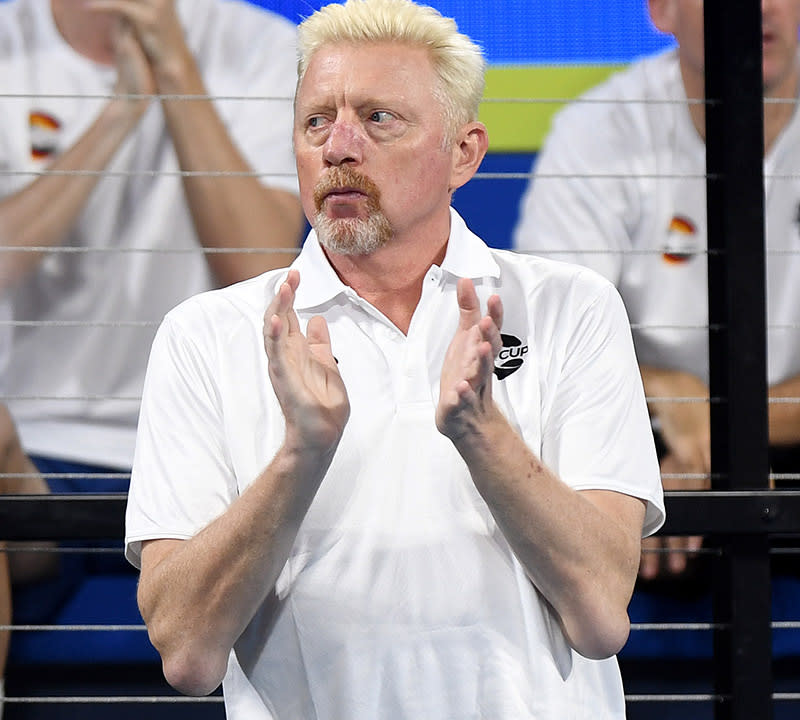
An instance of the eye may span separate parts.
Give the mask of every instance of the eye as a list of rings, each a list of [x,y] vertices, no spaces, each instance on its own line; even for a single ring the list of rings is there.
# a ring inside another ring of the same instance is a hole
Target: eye
[[[311,116],[307,121],[307,126],[310,128],[318,128],[322,127],[326,119],[322,116],[316,115],[318,116]]]
[[[376,123],[384,123],[394,119],[394,115],[387,111],[373,111],[369,117],[369,120]]]

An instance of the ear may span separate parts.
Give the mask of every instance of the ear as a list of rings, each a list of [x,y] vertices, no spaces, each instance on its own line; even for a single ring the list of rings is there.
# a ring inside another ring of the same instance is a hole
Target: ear
[[[675,29],[675,19],[674,4],[673,0],[648,0],[648,5],[651,22],[660,32],[668,34],[673,34]]]
[[[462,186],[475,175],[488,149],[488,132],[483,123],[475,121],[462,126],[452,149],[452,165],[450,185],[451,192]]]

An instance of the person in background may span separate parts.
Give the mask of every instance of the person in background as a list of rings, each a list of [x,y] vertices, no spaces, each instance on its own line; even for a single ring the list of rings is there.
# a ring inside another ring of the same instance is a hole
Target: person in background
[[[198,292],[234,282],[289,263],[296,253],[303,225],[290,138],[296,55],[296,27],[287,20],[248,3],[230,0],[12,0],[0,3],[0,283],[0,295],[8,298],[13,330],[3,384],[14,396],[6,399],[23,447],[54,492],[126,491],[147,356],[157,323],[175,303]],[[50,477],[65,473],[81,479]]]
[[[710,467],[707,305],[703,10],[703,0],[649,0],[650,17],[657,28],[676,37],[677,48],[636,62],[558,114],[535,165],[533,178],[523,198],[512,246],[520,252],[545,253],[594,268],[618,286],[634,329],[633,337],[654,426],[662,448],[660,463],[666,489],[678,490],[708,488]],[[800,238],[798,234],[800,121],[795,110],[800,76],[798,52],[799,0],[763,0],[763,74],[764,112],[769,398],[800,399]],[[701,547],[701,537],[660,537],[647,540],[641,563],[641,578],[648,580],[682,577],[688,582],[704,567],[691,555]],[[800,403],[772,402],[769,406],[770,467],[774,473],[800,473]]]
[[[10,625],[12,621],[12,600],[11,583],[24,584],[52,577],[59,566],[55,554],[40,551],[21,552],[25,546],[0,538],[0,625]],[[22,448],[14,422],[6,406],[0,402],[0,495],[11,494],[44,494],[49,491],[48,486]],[[0,394],[5,394],[3,379],[10,349],[9,305],[0,296]],[[0,631],[0,719],[3,715],[4,697],[4,680],[10,640],[10,631]],[[42,549],[47,543],[37,543]]]
[[[286,264],[297,250],[302,223],[290,137],[296,29],[289,21],[244,2],[212,0],[11,0],[0,5],[0,71],[4,122],[0,134],[0,244],[20,250],[2,253],[1,281],[9,294],[15,327],[6,381],[16,398],[8,403],[26,450],[36,458],[67,460],[105,468],[129,469],[132,461],[137,413],[148,350],[157,324],[168,309],[193,293],[234,282]]]
[[[57,571],[57,559],[54,554],[40,551],[20,552],[22,546],[17,543],[6,542],[0,537],[0,625],[10,625],[12,620],[12,601],[11,584],[24,584],[50,577]],[[47,485],[23,450],[11,416],[4,404],[0,404],[0,494],[43,494],[48,492]],[[3,714],[4,680],[10,640],[10,631],[0,631],[0,719]]]
[[[221,683],[230,720],[268,718],[461,718],[622,719],[626,706],[615,656],[630,632],[627,608],[635,581],[642,536],[658,529],[665,516],[655,450],[625,310],[613,284],[584,269],[488,248],[451,208],[452,194],[475,174],[488,147],[487,129],[477,120],[486,66],[479,48],[436,10],[407,0],[352,0],[323,7],[300,25],[294,141],[303,208],[313,228],[293,266],[187,300],[167,315],[152,346],[146,379],[126,517],[126,557],[140,569],[138,602],[168,681],[184,694],[207,695]]]

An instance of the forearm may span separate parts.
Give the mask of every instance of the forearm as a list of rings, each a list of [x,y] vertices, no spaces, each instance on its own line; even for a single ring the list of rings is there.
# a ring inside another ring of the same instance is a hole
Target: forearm
[[[604,511],[584,493],[577,492],[568,487],[533,454],[498,410],[490,422],[455,444],[471,471],[473,480],[506,538],[531,579],[559,616],[567,639],[576,650],[587,657],[603,657],[616,653],[626,640],[629,628],[627,606],[631,596],[639,562],[642,508],[634,506],[631,516],[640,518],[638,524]]]
[[[768,407],[769,427],[769,445],[782,446],[800,444],[800,375],[796,375],[769,388],[768,394],[770,402]]]
[[[139,121],[142,109],[133,109],[128,101],[115,99],[110,102],[78,141],[49,167],[50,174],[42,175],[18,192],[0,200],[0,246],[25,248],[54,247],[61,243],[83,209],[100,176],[124,140]],[[36,267],[46,253],[27,250],[0,252],[0,290],[14,284]]]
[[[209,694],[222,682],[232,646],[271,592],[288,556],[300,525],[328,466],[329,458],[311,457],[284,447],[265,470],[225,513],[188,541],[155,541],[145,546],[142,557],[142,569],[138,595],[140,608],[152,641],[161,654],[165,676],[176,689],[191,695]]]
[[[266,270],[287,265],[295,258],[302,224],[302,213],[297,196],[287,191],[265,187],[259,180],[232,140],[213,103],[207,99],[169,99],[162,101],[167,124],[178,156],[181,169],[189,173],[183,176],[184,188],[200,242],[206,248],[259,250],[259,252],[227,253],[208,253],[208,262],[219,283],[224,285],[254,276]],[[162,94],[174,96],[206,96],[207,92],[193,59],[188,58],[172,72],[159,78],[159,89]]]

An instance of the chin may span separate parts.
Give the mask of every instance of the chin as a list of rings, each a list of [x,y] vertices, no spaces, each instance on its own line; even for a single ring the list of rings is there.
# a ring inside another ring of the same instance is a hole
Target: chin
[[[383,214],[372,214],[366,218],[339,218],[333,219],[322,213],[318,213],[314,227],[320,244],[331,252],[343,255],[369,255],[384,246],[392,235],[391,227]]]

